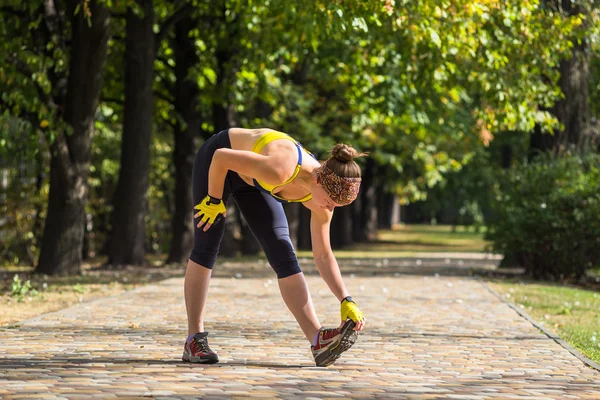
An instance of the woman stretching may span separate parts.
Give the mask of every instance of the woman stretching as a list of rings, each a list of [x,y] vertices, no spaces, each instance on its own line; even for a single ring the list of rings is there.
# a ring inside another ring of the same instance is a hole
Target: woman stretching
[[[354,344],[365,323],[364,316],[350,296],[345,286],[336,260],[330,246],[330,226],[334,208],[350,204],[357,197],[361,179],[361,169],[352,159],[362,155],[348,145],[338,144],[331,151],[331,156],[323,165],[289,135],[268,129],[250,129],[232,128],[215,134],[204,143],[196,155],[193,170],[193,196],[195,205],[195,243],[187,265],[184,287],[188,324],[188,336],[182,357],[184,361],[200,363],[217,363],[219,357],[210,349],[204,329],[204,312],[211,273],[224,234],[225,224],[219,221],[226,215],[226,207],[231,195],[261,246],[271,266],[275,270],[283,299],[308,340],[317,366],[329,366]],[[311,211],[310,227],[314,260],[321,276],[341,304],[341,324],[339,328],[326,329],[321,326],[315,312],[304,275],[301,271],[289,234],[288,222],[281,203],[300,202]]]

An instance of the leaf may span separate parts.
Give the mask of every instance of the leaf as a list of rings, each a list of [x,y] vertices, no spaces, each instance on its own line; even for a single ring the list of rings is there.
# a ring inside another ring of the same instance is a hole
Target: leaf
[[[430,30],[430,36],[433,43],[439,48],[441,48],[442,42],[441,44],[441,40],[438,34],[434,29]]]
[[[208,79],[211,84],[215,84],[217,77],[216,73],[213,69],[209,67],[205,67],[202,71],[204,76]]]

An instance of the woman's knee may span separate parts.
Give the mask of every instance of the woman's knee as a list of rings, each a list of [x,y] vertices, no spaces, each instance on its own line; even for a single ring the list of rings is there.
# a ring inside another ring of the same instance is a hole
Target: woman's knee
[[[285,278],[302,272],[298,262],[297,258],[291,260],[271,262],[270,263],[276,274],[278,279]]]
[[[191,253],[189,259],[193,262],[199,265],[208,269],[212,269],[216,261],[217,256],[217,252],[213,252],[204,250],[199,250],[194,248]]]

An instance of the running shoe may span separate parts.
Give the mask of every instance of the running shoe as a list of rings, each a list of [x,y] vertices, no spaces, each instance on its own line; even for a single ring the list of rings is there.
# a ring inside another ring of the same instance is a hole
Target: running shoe
[[[182,358],[183,361],[195,363],[203,363],[210,364],[217,363],[219,360],[217,354],[209,348],[207,339],[208,335],[208,332],[196,333],[189,343],[186,341]]]
[[[325,367],[331,365],[340,357],[342,353],[348,350],[355,342],[358,335],[357,331],[354,331],[355,323],[351,320],[347,320],[340,330],[339,328],[328,329],[322,328],[319,333],[316,345],[311,347],[312,352],[317,366],[321,366]]]

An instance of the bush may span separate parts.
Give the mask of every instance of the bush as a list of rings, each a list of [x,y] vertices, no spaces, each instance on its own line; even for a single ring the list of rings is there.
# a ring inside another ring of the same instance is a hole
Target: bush
[[[567,278],[582,278],[586,271],[596,266],[600,261],[600,156],[596,155],[555,158],[548,156],[539,156],[534,163],[520,165],[503,173],[496,188],[496,197],[492,204],[496,218],[489,222],[486,238],[492,242],[494,250],[506,254],[514,254],[529,275],[537,279],[546,279],[555,280]]]

